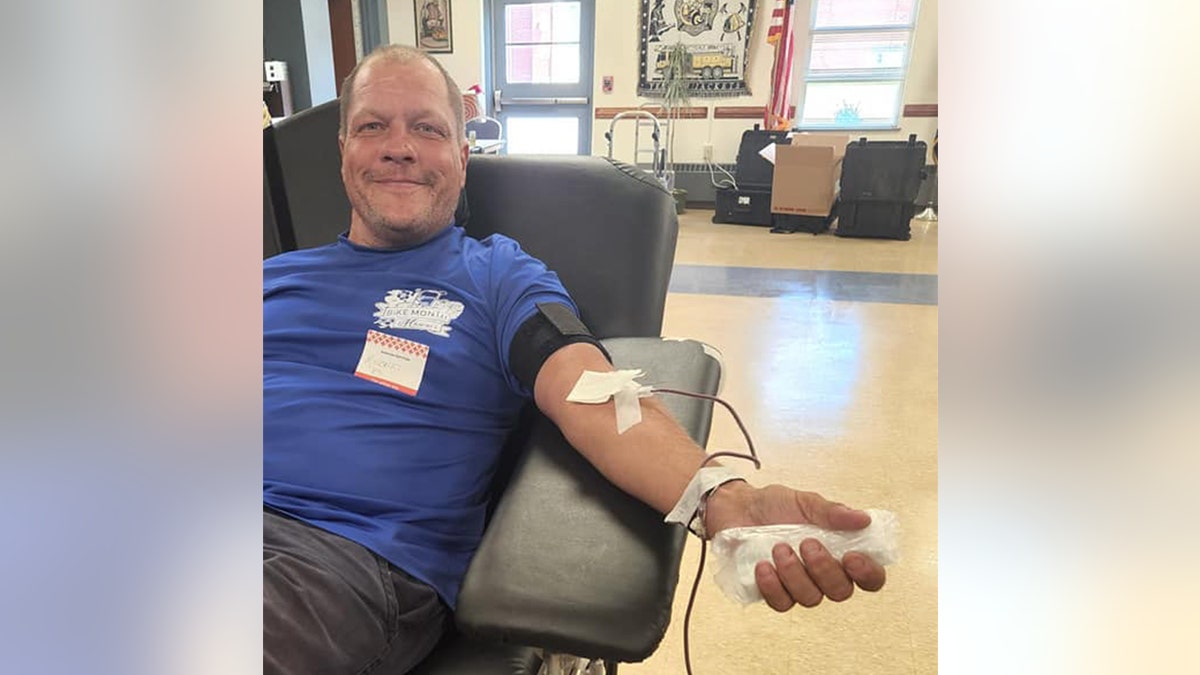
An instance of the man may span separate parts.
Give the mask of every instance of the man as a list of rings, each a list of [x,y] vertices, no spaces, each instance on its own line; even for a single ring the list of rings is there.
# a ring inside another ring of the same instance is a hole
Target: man
[[[326,247],[277,256],[264,263],[264,666],[267,673],[405,672],[430,651],[448,625],[461,580],[482,533],[487,487],[504,440],[529,395],[584,456],[616,485],[665,514],[679,501],[705,456],[655,399],[642,399],[642,422],[618,436],[613,405],[581,405],[565,401],[582,372],[613,370],[597,343],[585,335],[555,329],[579,319],[558,277],[504,236],[475,241],[451,224],[468,160],[459,89],[435,61],[411,48],[388,46],[374,52],[356,67],[343,86],[341,130],[342,176],[353,210],[348,234]],[[840,563],[814,541],[805,542],[800,557],[783,544],[755,571],[764,599],[775,610],[849,598],[855,585],[872,592],[884,585],[884,570],[865,556],[849,553]],[[757,489],[737,479],[710,491],[699,523],[709,534],[741,525],[805,522],[838,529],[858,529],[870,523],[867,514],[782,485]]]

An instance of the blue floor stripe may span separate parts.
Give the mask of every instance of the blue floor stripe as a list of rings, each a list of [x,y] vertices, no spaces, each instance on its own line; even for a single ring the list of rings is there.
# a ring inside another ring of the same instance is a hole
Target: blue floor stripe
[[[693,265],[674,265],[669,292],[760,297],[801,297],[842,301],[937,305],[937,275],[845,271],[778,269]]]

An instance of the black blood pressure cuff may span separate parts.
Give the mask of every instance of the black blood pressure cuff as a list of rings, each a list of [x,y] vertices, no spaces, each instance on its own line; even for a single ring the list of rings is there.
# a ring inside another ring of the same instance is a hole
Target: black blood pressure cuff
[[[583,342],[595,345],[611,364],[613,358],[568,306],[560,303],[536,303],[537,312],[522,324],[515,334],[510,345],[509,362],[510,370],[520,383],[532,391],[537,375],[545,361],[557,350],[569,344]]]

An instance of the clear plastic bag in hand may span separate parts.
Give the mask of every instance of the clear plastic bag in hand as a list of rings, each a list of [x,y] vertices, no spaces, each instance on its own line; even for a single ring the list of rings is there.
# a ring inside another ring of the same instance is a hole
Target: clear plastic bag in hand
[[[889,511],[868,509],[872,524],[863,529],[843,531],[827,530],[811,525],[796,524],[733,528],[719,532],[711,541],[711,551],[715,560],[714,580],[727,596],[745,606],[762,600],[755,579],[754,569],[759,561],[772,561],[772,549],[779,543],[787,543],[798,553],[799,543],[808,538],[818,539],[839,562],[846,553],[853,551],[865,554],[880,565],[890,565],[898,560],[899,526],[895,514]]]

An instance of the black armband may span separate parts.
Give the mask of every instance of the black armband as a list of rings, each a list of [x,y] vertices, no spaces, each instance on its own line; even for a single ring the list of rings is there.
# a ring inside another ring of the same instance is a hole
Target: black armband
[[[595,345],[611,364],[612,359],[607,351],[569,307],[560,303],[547,302],[536,305],[538,311],[521,325],[515,334],[510,345],[509,360],[510,370],[521,384],[532,390],[538,373],[547,359],[560,348],[572,343],[583,342]]]

